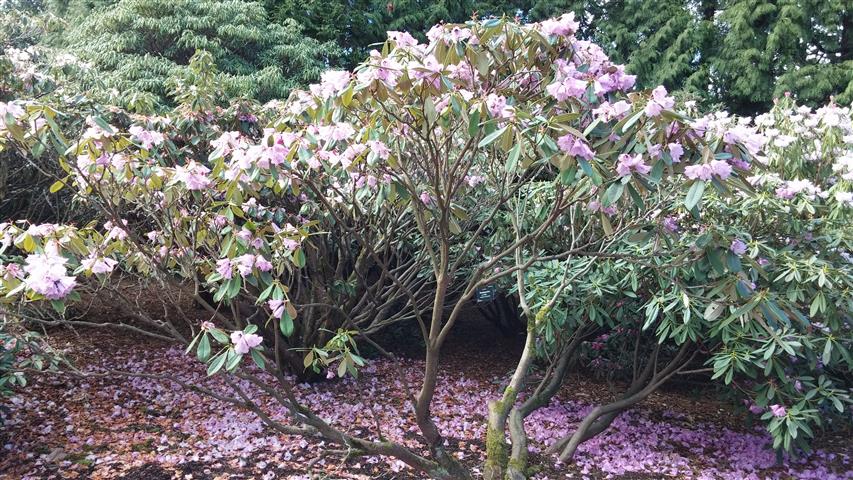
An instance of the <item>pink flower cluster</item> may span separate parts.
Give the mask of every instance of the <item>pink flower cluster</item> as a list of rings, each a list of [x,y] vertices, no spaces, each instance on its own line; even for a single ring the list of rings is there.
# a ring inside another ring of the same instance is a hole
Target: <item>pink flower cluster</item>
[[[145,150],[149,150],[154,146],[162,144],[164,142],[165,138],[162,133],[155,131],[145,129],[135,125],[130,127],[128,131],[135,140],[140,143]]]
[[[234,345],[235,351],[239,354],[246,354],[252,349],[258,346],[263,342],[263,338],[261,336],[254,334],[247,334],[241,331],[236,331],[231,333],[230,338]]]
[[[574,12],[564,14],[557,18],[552,18],[541,22],[539,27],[543,34],[550,36],[569,37],[573,35],[579,27],[579,22],[575,20],[575,16]]]
[[[813,200],[817,196],[823,197],[827,195],[817,186],[813,184],[810,180],[803,179],[801,180],[796,180],[784,181],[775,191],[776,196],[782,199],[790,199],[801,193],[805,195],[808,198]]]
[[[645,114],[650,117],[655,117],[660,115],[663,110],[671,110],[673,107],[675,102],[674,98],[670,97],[665,87],[659,86],[652,91],[652,98],[649,100],[644,109]]]
[[[112,272],[117,264],[117,261],[111,258],[105,257],[100,257],[93,255],[82,260],[81,263],[84,269],[88,270],[95,274],[106,274]]]
[[[24,270],[28,275],[24,280],[26,287],[36,293],[41,295],[50,300],[59,300],[66,297],[76,285],[76,278],[67,275],[66,267],[67,259],[59,254],[58,246],[51,242],[46,245],[44,253],[30,255],[26,258]]]
[[[558,138],[557,143],[561,150],[571,155],[581,157],[589,161],[593,159],[594,153],[585,141],[577,138],[571,134],[567,134]]]
[[[8,115],[12,117],[13,119],[17,119],[21,117],[26,113],[24,108],[18,103],[13,101],[14,102],[0,102],[0,117],[5,123],[5,117]]]
[[[210,169],[203,165],[199,164],[194,161],[190,161],[184,166],[176,166],[174,172],[173,181],[183,183],[188,190],[203,190],[209,187],[212,181],[206,176],[210,173]]]
[[[252,274],[254,267],[260,271],[265,272],[271,271],[273,266],[266,258],[260,255],[248,254],[244,254],[233,259],[225,258],[217,261],[216,271],[223,279],[231,279],[233,276],[233,270],[235,266],[242,277],[246,277]]]
[[[651,167],[643,162],[642,154],[628,155],[630,154],[621,154],[618,158],[618,163],[616,169],[617,174],[621,177],[629,176],[633,173],[643,174],[647,174],[651,171]]]
[[[715,175],[724,180],[730,176],[733,170],[731,165],[727,162],[723,160],[711,160],[710,162],[696,165],[690,165],[685,168],[685,176],[690,179],[710,180]]]

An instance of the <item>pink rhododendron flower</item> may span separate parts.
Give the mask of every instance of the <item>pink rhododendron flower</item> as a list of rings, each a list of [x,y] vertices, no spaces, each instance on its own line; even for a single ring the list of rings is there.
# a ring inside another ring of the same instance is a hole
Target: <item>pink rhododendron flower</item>
[[[652,97],[648,102],[644,110],[645,114],[650,117],[656,117],[664,110],[672,109],[674,105],[674,98],[670,97],[665,87],[659,86],[652,91]]]
[[[16,119],[17,119],[24,115],[26,110],[18,104],[14,102],[5,103],[0,101],[0,120],[5,121],[5,117],[9,115]]]
[[[287,250],[293,251],[299,248],[300,244],[300,242],[296,240],[288,238],[287,238],[282,241],[282,242],[284,246]]]
[[[819,187],[815,185],[809,180],[804,179],[802,180],[792,180],[783,182],[775,191],[776,196],[782,199],[790,199],[801,193],[803,193],[808,199],[813,199],[817,196],[825,196],[824,192]]]
[[[176,166],[174,172],[174,179],[175,181],[184,183],[189,190],[203,190],[209,187],[211,181],[206,175],[211,171],[203,165],[198,164],[194,161],[190,161],[186,166]]]
[[[849,206],[853,206],[853,192],[842,192],[840,191],[835,193],[835,200],[841,204],[845,204]]]
[[[606,207],[602,207],[601,203],[596,200],[591,200],[586,208],[592,212],[600,212],[605,214],[611,216],[617,213],[617,209],[615,205],[613,205]]]
[[[220,259],[217,263],[217,267],[216,269],[217,273],[225,279],[231,279],[233,275],[233,264],[231,260],[226,258],[227,259]]]
[[[663,221],[663,225],[666,230],[671,233],[678,232],[679,228],[677,221],[674,217],[670,216],[666,216]]]
[[[388,31],[387,34],[389,39],[391,39],[395,43],[397,47],[410,47],[418,45],[418,41],[410,34],[408,32],[392,31]]]
[[[245,254],[235,258],[235,262],[239,273],[242,277],[246,277],[252,273],[252,270],[255,263],[255,256],[252,254]]]
[[[215,328],[216,328],[214,323],[209,321],[203,321],[201,325],[201,329],[205,331],[211,330]]]
[[[253,237],[253,236],[252,232],[244,227],[235,235],[239,240],[241,240],[246,243],[250,243]]]
[[[594,156],[594,152],[591,150],[586,142],[577,138],[573,134],[568,134],[558,138],[557,143],[561,150],[573,156],[579,156],[588,160],[592,160]]]
[[[132,126],[128,130],[135,140],[139,142],[145,150],[150,150],[152,146],[163,144],[164,138],[163,134],[159,132],[146,130],[139,126]]]
[[[629,75],[625,73],[625,68],[622,64],[615,67],[615,71],[601,76],[598,81],[603,89],[603,93],[615,91],[628,91],[635,85],[636,79],[636,75]],[[615,108],[617,104],[624,104],[628,106],[627,110],[622,107],[617,107],[617,113],[620,109],[622,111],[616,116],[620,116],[630,109],[630,104],[624,101],[620,101],[613,105]]]
[[[724,180],[728,178],[731,174],[733,170],[731,166],[728,162],[721,160],[713,160],[709,163],[714,174]]]
[[[766,143],[767,139],[753,128],[744,125],[738,124],[727,130],[723,135],[723,139],[726,143],[731,145],[736,144],[740,144],[746,147],[747,151],[752,155],[756,155]]]
[[[286,301],[284,300],[273,299],[268,301],[268,306],[272,311],[272,315],[277,318],[282,319],[285,309]]]
[[[218,139],[211,141],[211,146],[216,150],[222,150],[224,155],[228,155],[234,148],[240,144],[241,134],[238,132],[224,132]]]
[[[309,87],[312,94],[325,99],[330,97],[347,88],[351,79],[351,75],[348,71],[334,70],[328,70],[321,75],[321,80],[320,84],[314,84]]]
[[[422,192],[419,197],[420,200],[424,205],[428,205],[432,203],[432,198],[428,192]]]
[[[471,29],[455,25],[448,31],[443,24],[435,24],[427,33],[427,38],[434,43],[440,40],[444,41],[445,43],[458,42],[470,38],[472,34]]]
[[[107,234],[105,238],[108,241],[115,239],[121,241],[125,240],[128,236],[127,232],[123,227],[127,226],[127,220],[122,220],[122,226],[115,225],[113,222],[109,221],[104,224],[104,228],[107,230]]]
[[[560,81],[556,81],[546,86],[547,93],[555,98],[559,101],[564,101],[570,98],[580,98],[585,92],[589,83],[586,81],[571,77],[567,77]]]
[[[717,175],[722,179],[726,179],[732,174],[732,167],[727,162],[720,160],[712,160],[711,162],[703,164],[686,166],[684,174],[690,179],[710,180],[713,175]]]
[[[773,416],[778,417],[783,417],[787,415],[787,412],[785,407],[781,405],[776,404],[769,406],[771,412],[772,412]]]
[[[14,263],[9,264],[4,266],[0,264],[0,277],[8,281],[14,278],[19,279],[23,278],[24,273],[19,265]]]
[[[76,284],[76,278],[66,275],[66,267],[67,259],[59,255],[57,247],[53,244],[49,244],[44,253],[30,255],[26,258],[24,270],[28,275],[24,280],[25,285],[31,290],[50,300],[58,300],[67,296]]]
[[[241,331],[236,331],[230,334],[231,340],[235,347],[235,351],[240,354],[245,354],[262,343],[264,339],[260,336],[255,334],[246,334]]]
[[[104,274],[112,272],[117,263],[114,259],[101,257],[89,257],[82,260],[81,264],[85,269],[90,271],[95,274]]]
[[[469,175],[465,177],[465,181],[469,186],[473,188],[480,184],[484,183],[487,179],[483,176],[479,175]]]
[[[263,272],[267,272],[272,270],[273,266],[264,256],[258,255],[255,259],[255,267],[259,270]]]
[[[367,141],[367,145],[374,154],[378,157],[383,160],[387,160],[390,155],[390,151],[384,142],[375,140]]]
[[[684,153],[684,149],[680,143],[668,143],[668,151],[673,163],[679,163]]]
[[[575,16],[574,12],[570,12],[562,15],[563,16],[542,21],[539,26],[542,33],[549,36],[567,37],[573,35],[577,30],[579,26],[579,22],[575,20]]]
[[[633,171],[640,174],[647,174],[651,171],[651,167],[643,162],[642,154],[628,155],[630,154],[621,154],[618,159],[618,164],[616,170],[617,174],[622,177],[631,175]]]
[[[731,242],[730,249],[735,255],[741,256],[745,254],[747,250],[747,246],[741,239],[736,239]]]
[[[621,100],[614,103],[604,102],[592,112],[599,117],[603,117],[604,121],[621,118],[626,113],[631,110],[631,104],[623,100]]]
[[[514,114],[512,108],[507,106],[507,101],[506,97],[492,93],[487,96],[486,103],[487,107],[493,117],[500,118],[511,118]]]

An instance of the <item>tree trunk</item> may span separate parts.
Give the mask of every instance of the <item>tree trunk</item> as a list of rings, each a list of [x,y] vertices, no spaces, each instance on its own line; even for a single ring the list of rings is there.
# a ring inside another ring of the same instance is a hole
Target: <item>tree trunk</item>
[[[511,379],[504,391],[501,401],[492,401],[489,405],[489,414],[486,438],[486,459],[483,476],[485,480],[502,480],[507,467],[508,457],[508,445],[506,439],[506,428],[508,416],[516,401],[519,392],[523,387],[529,369],[534,358],[536,333],[535,320],[531,315],[527,315],[527,332],[524,349]]]
[[[585,329],[581,327],[572,338],[571,342],[564,348],[553,369],[542,380],[537,388],[529,398],[519,406],[512,409],[509,415],[509,428],[512,445],[510,457],[507,462],[507,468],[505,478],[509,480],[526,480],[526,474],[528,458],[528,440],[524,426],[524,421],[530,414],[543,406],[547,405],[562,385],[574,355],[584,336]]]

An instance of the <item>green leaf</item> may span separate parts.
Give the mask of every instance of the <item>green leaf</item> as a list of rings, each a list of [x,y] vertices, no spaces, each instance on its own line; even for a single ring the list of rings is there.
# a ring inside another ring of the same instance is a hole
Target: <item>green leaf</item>
[[[227,361],[225,366],[226,370],[230,372],[234,371],[239,364],[242,358],[242,355],[233,350],[229,350],[227,356]]]
[[[230,344],[230,338],[225,332],[217,328],[215,328],[208,331],[214,338],[218,342],[221,344]]]
[[[621,129],[622,133],[625,133],[639,120],[643,113],[643,109],[628,117],[628,120],[624,124]]]
[[[469,114],[468,121],[468,134],[472,137],[476,136],[480,129],[480,124],[479,126],[480,118],[480,112],[478,108]]]
[[[251,349],[250,352],[252,358],[255,363],[259,368],[264,369],[265,367],[265,363],[264,359],[259,350],[255,349]]]
[[[735,272],[739,272],[741,269],[741,263],[740,259],[737,255],[733,253],[729,253],[727,257],[727,265],[730,271]]]
[[[98,116],[94,116],[93,119],[94,121],[100,128],[109,133],[115,133],[115,132],[111,125],[108,124],[102,117]]]
[[[706,308],[704,312],[704,319],[707,321],[713,321],[721,315],[725,308],[725,306],[717,302],[711,302]]]
[[[279,322],[279,326],[282,333],[286,338],[292,335],[294,330],[294,324],[293,320],[287,312],[285,311],[281,318]]]
[[[189,354],[191,352],[198,341],[200,337],[200,335],[196,335],[192,340],[185,351],[185,354]]]
[[[293,255],[293,262],[297,267],[302,268],[306,265],[306,260],[305,255],[302,249],[297,249]]]
[[[424,115],[429,123],[434,123],[438,116],[438,112],[436,110],[435,104],[431,97],[428,97],[424,103]]]
[[[51,185],[49,189],[50,193],[55,193],[62,189],[65,185],[65,180],[58,180]]]
[[[208,360],[211,350],[209,338],[207,334],[203,333],[197,349],[197,357],[200,361],[205,362]]]
[[[52,307],[55,311],[61,315],[63,315],[65,311],[66,307],[64,302],[60,300],[51,300],[50,302]]]
[[[600,216],[601,222],[606,235],[609,236],[613,235],[613,229],[612,225],[607,216],[603,213],[601,213]]]
[[[478,148],[482,148],[487,146],[492,143],[496,140],[507,130],[508,126],[504,126],[488,135],[481,140],[478,144]]]
[[[314,361],[314,352],[312,349],[305,357],[303,361],[304,368],[306,369],[313,365]]]
[[[226,359],[226,352],[222,352],[213,359],[208,367],[207,371],[207,375],[211,376],[218,372],[222,368],[225,363]]]
[[[606,191],[603,201],[603,206],[608,206],[613,204],[617,202],[622,195],[624,190],[624,184],[620,182],[617,182],[610,185]]]
[[[712,267],[716,273],[721,274],[725,273],[725,268],[720,257],[720,249],[713,249],[706,252],[706,255]]]
[[[685,206],[688,210],[692,210],[700,201],[704,192],[705,186],[705,181],[695,181],[689,190],[686,197],[684,202]]]
[[[521,143],[516,143],[510,151],[507,160],[505,168],[507,172],[514,172],[517,166],[520,155],[521,149]]]
[[[832,340],[827,339],[821,358],[822,362],[826,365],[830,364],[832,349]]]

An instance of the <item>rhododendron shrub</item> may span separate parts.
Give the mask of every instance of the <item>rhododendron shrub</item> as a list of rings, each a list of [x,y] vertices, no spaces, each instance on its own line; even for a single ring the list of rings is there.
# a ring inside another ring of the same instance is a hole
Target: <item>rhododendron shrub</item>
[[[721,170],[750,169],[744,179],[756,189],[753,193],[736,192],[735,198],[709,194],[701,216],[678,211],[644,233],[637,233],[610,247],[614,257],[603,260],[575,259],[539,263],[528,272],[527,302],[547,312],[540,354],[549,361],[543,379],[517,411],[521,418],[550,397],[561,383],[570,362],[580,360],[595,371],[618,372],[628,386],[613,402],[595,407],[574,432],[549,448],[564,460],[570,460],[579,444],[606,429],[619,413],[639,402],[675,375],[683,373],[704,374],[727,385],[744,400],[748,410],[766,423],[776,449],[807,448],[815,430],[834,420],[848,421],[851,331],[851,205],[845,198],[851,187],[848,161],[853,150],[850,109],[831,104],[817,111],[795,107],[785,98],[769,113],[753,121],[718,113],[693,122],[694,128],[722,138],[735,136],[752,141],[753,166],[725,154],[717,156],[728,165]],[[564,279],[581,275],[583,280],[565,288]],[[625,261],[630,258],[645,258],[644,263]],[[688,167],[684,174],[701,178]],[[645,243],[649,234],[655,237],[654,244]]]
[[[586,275],[618,259],[640,273],[627,277],[645,283],[646,269],[682,268],[697,255],[657,259],[657,247],[669,240],[673,219],[685,214],[701,222],[703,198],[728,198],[750,188],[745,180],[760,148],[751,131],[710,129],[672,110],[674,102],[662,86],[651,92],[631,92],[634,79],[608,60],[599,47],[573,37],[577,23],[572,15],[524,26],[500,19],[433,27],[427,45],[397,31],[354,72],[326,71],[320,83],[274,107],[281,114],[257,136],[227,131],[211,142],[205,159],[194,154],[173,157],[167,140],[152,122],[123,129],[96,118],[67,151],[63,164],[69,175],[56,186],[70,185],[103,213],[103,223],[77,227],[16,223],[3,226],[4,249],[20,254],[18,270],[2,284],[8,302],[50,302],[60,312],[84,284],[106,287],[118,272],[129,272],[173,286],[175,276],[187,280],[193,295],[211,314],[202,324],[186,318],[170,321],[140,313],[138,320],[149,334],[181,342],[234,390],[229,401],[253,411],[272,428],[347,446],[357,453],[392,456],[436,479],[469,478],[472,474],[456,461],[431,413],[443,344],[477,290],[499,283],[515,285],[527,325],[525,348],[509,383],[489,406],[486,478],[524,478],[527,451],[523,420],[516,408],[541,341],[562,336],[563,326],[552,324],[551,313]],[[425,368],[421,385],[409,397],[424,448],[416,449],[371,437],[359,438],[315,415],[301,404],[287,375],[290,355],[304,355],[303,364],[342,376],[356,373],[365,360],[357,353],[357,340],[372,341],[369,330],[403,317],[416,321],[425,343]],[[567,261],[558,284],[539,302],[529,302],[527,272],[536,264]],[[313,333],[324,326],[303,321],[311,309],[343,319],[325,345],[298,344],[306,350],[287,348],[297,329]],[[259,385],[292,413],[292,423],[275,422],[230,376]],[[272,385],[247,366],[248,358],[277,379]],[[13,120],[14,125],[36,125],[40,110]],[[30,135],[15,126],[9,141],[25,145]],[[197,294],[206,288],[213,294],[212,304]],[[508,421],[512,440],[511,459],[506,437]],[[683,334],[678,351],[689,349]]]

